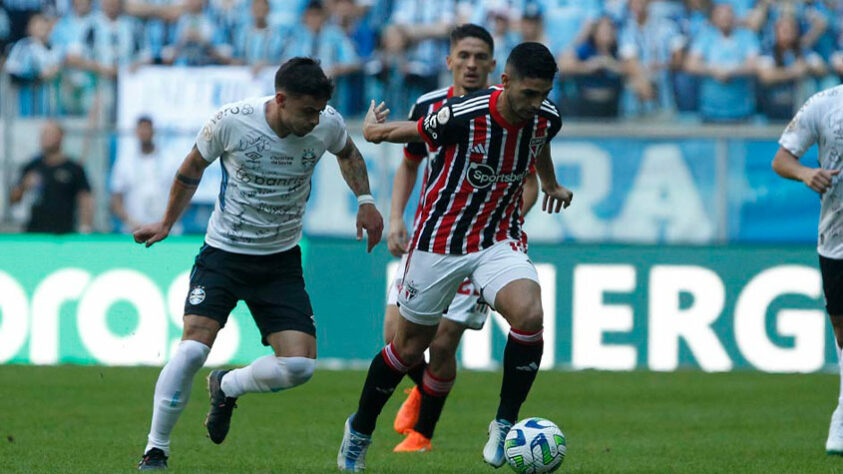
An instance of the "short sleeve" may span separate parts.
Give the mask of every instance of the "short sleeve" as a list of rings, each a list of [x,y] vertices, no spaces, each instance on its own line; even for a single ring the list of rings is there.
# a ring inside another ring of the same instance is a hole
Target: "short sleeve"
[[[91,189],[85,172],[83,167],[75,163],[74,169],[75,168],[76,181],[75,185],[77,193],[84,192],[90,192]]]
[[[124,193],[129,189],[131,181],[128,171],[127,160],[124,155],[118,155],[113,167],[112,168],[109,185],[111,193]]]
[[[222,155],[225,150],[225,146],[230,136],[230,126],[228,123],[231,119],[231,115],[226,113],[226,108],[229,106],[224,106],[213,116],[208,120],[200,131],[196,138],[196,146],[203,159],[209,162],[213,162]]]
[[[425,144],[420,142],[411,142],[404,145],[404,156],[409,160],[416,162],[420,162],[426,158],[427,154],[427,149]],[[417,121],[422,118],[424,109],[423,107],[419,107],[418,102],[412,106],[409,115],[408,120],[413,121]]]
[[[325,117],[326,120],[330,120],[331,126],[328,139],[328,143],[325,144],[328,151],[335,155],[339,154],[346,146],[348,139],[347,131],[344,120],[340,114],[332,106],[327,106],[322,113]]]
[[[417,125],[420,135],[431,148],[434,148],[456,142],[458,136],[457,132],[458,128],[457,121],[453,116],[450,100],[441,106],[437,111],[433,111],[417,121]]]
[[[817,110],[822,102],[819,98],[815,96],[807,101],[802,107],[787,127],[779,140],[780,145],[796,157],[800,157],[817,141],[819,132],[818,129]]]

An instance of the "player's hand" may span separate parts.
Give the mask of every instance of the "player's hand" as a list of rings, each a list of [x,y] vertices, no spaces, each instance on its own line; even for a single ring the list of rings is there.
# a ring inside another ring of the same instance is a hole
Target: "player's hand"
[[[383,140],[374,133],[376,125],[385,123],[390,111],[383,102],[377,105],[373,99],[363,121],[363,135],[366,140],[373,143],[379,143]]]
[[[548,213],[559,213],[563,208],[567,208],[571,204],[573,193],[563,186],[556,184],[554,188],[546,189],[543,191],[545,193],[542,206],[542,210]]]
[[[821,168],[809,168],[802,178],[803,183],[810,188],[820,194],[824,193],[831,187],[834,176],[838,175],[841,170],[828,170]]]
[[[394,219],[390,219],[390,225],[387,242],[388,248],[391,254],[396,257],[400,257],[407,252],[408,239],[406,226],[402,218],[398,218]]]
[[[164,240],[169,235],[170,227],[161,222],[150,224],[142,226],[133,232],[133,236],[136,243],[143,244],[148,248],[157,242]]]
[[[383,220],[381,215],[377,209],[373,204],[363,204],[358,207],[357,222],[357,240],[362,240],[363,234],[364,228],[367,235],[367,251],[369,254],[381,239],[383,228]]]

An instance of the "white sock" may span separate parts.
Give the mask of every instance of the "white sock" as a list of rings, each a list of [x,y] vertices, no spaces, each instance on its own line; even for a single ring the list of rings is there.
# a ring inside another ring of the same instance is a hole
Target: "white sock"
[[[311,377],[315,368],[315,359],[303,357],[277,357],[273,355],[269,355],[257,359],[248,366],[230,371],[222,378],[221,387],[227,397],[238,397],[246,393],[265,392],[275,392],[300,385],[308,381]]]
[[[196,374],[203,365],[211,349],[204,344],[194,340],[184,340],[179,345],[175,353],[161,371],[155,389],[152,421],[145,453],[154,447],[161,449],[169,456],[170,434],[181,413],[188,402],[193,380]]]

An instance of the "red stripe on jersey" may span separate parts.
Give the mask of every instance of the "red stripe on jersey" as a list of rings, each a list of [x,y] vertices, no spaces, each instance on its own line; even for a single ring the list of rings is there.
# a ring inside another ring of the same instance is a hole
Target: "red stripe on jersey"
[[[507,238],[507,234],[510,228],[512,215],[517,206],[521,206],[522,202],[523,184],[521,188],[509,204],[500,222],[495,241],[499,241]],[[536,119],[537,122],[533,136],[538,137],[544,137],[549,123],[547,119],[537,116]],[[531,153],[530,156],[530,166],[532,167],[536,159],[536,155]],[[522,137],[522,139],[527,139],[532,140],[532,137]],[[528,146],[532,147],[532,145],[528,143]],[[523,220],[523,216],[520,218]]]
[[[434,238],[433,247],[433,253],[445,253],[449,238],[452,232],[453,226],[465,207],[468,199],[472,195],[474,188],[466,179],[462,179],[460,187],[455,194],[455,196],[440,222]],[[485,117],[479,117],[472,122],[473,132],[473,140],[467,145],[470,147],[480,143],[485,144],[487,132],[487,122]],[[470,163],[470,152],[466,149],[466,168]]]
[[[466,242],[466,251],[470,253],[480,250],[480,243],[483,237],[483,232],[487,226],[487,224],[493,213],[496,206],[500,204],[501,198],[510,184],[503,182],[494,183],[494,188],[482,207],[477,219],[468,231]],[[507,131],[505,141],[502,145],[498,174],[511,172],[514,168],[517,162],[516,147],[521,130],[516,129],[515,131]]]
[[[442,198],[441,193],[447,181],[450,169],[453,164],[457,146],[448,146],[446,150],[445,162],[440,170],[439,175],[434,177],[428,175],[428,180],[434,178],[434,183],[426,193],[421,195],[423,200],[418,203],[422,211],[417,219],[414,234],[412,245],[415,248],[425,223],[430,217],[431,211],[435,203]]]

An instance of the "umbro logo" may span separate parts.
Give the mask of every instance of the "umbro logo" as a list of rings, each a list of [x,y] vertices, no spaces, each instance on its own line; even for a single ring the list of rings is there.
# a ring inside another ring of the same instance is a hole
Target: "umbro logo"
[[[471,148],[470,153],[475,154],[479,154],[486,155],[488,154],[488,150],[485,144],[481,143],[482,144],[477,144],[473,147]]]
[[[535,362],[531,362],[530,364],[522,366],[518,366],[517,365],[516,370],[525,371],[537,371],[539,367],[538,366]]]

